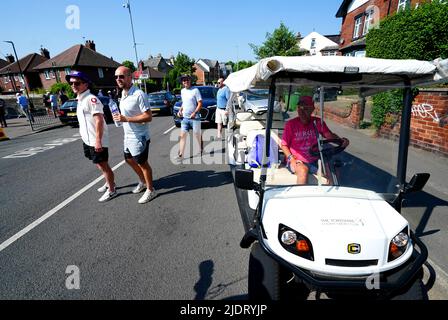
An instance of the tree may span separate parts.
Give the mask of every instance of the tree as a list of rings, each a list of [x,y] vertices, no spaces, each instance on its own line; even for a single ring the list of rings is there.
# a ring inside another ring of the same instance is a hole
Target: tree
[[[388,17],[380,22],[379,28],[370,30],[366,38],[366,54],[368,57],[392,59],[407,59],[432,60],[439,57],[444,58],[448,58],[448,13],[448,5],[439,0],[435,0],[428,3],[420,4],[418,8],[402,11],[393,16]],[[403,90],[396,90],[392,92],[381,93],[373,97],[372,117],[372,121],[375,127],[379,128],[386,122],[388,117],[393,117],[401,112]]]
[[[291,31],[281,22],[279,28],[275,29],[272,34],[268,33],[266,35],[266,40],[261,46],[257,46],[253,44],[249,44],[257,58],[258,59],[262,59],[267,57],[276,56],[296,56],[301,55],[299,50],[298,41],[296,37],[292,31]]]
[[[126,60],[122,62],[122,65],[130,69],[132,73],[133,72],[137,70],[133,62],[128,60]]]
[[[225,64],[228,65],[230,65],[232,67],[232,71],[235,72],[252,66],[256,63],[255,62],[248,60],[249,61],[243,60],[242,60],[237,63],[232,62],[234,61],[229,61]]]
[[[379,28],[370,30],[366,38],[366,55],[370,57],[396,59],[407,59],[432,60],[439,57],[448,58],[448,5],[439,0],[421,4],[415,9],[402,11],[395,15],[387,18],[381,21]]]
[[[191,58],[184,54],[179,52],[176,57],[174,61],[174,68],[169,71],[164,80],[164,87],[166,87],[166,83],[169,83],[170,91],[177,87],[180,87],[181,85],[179,81],[179,77],[183,74],[187,74],[192,75],[193,81],[195,80],[193,74],[197,68],[194,67],[195,61]]]

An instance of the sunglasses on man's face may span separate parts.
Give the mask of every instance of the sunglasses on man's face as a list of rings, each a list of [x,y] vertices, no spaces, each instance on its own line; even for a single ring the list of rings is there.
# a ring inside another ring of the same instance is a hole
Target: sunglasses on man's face
[[[125,75],[115,75],[115,79],[124,79],[125,77]]]
[[[76,81],[70,81],[70,85],[73,86],[78,86],[84,82]]]

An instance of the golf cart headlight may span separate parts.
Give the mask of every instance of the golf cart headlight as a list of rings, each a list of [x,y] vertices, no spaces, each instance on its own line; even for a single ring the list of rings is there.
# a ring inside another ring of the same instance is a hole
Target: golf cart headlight
[[[405,252],[407,247],[409,243],[408,227],[404,229],[394,237],[392,239],[390,242],[389,249],[388,262],[390,262],[398,258]]]
[[[283,244],[288,245],[294,245],[297,240],[297,236],[295,232],[289,230],[284,232],[283,233],[281,236],[281,240]]]
[[[409,239],[408,235],[403,232],[400,232],[399,234],[395,236],[392,240],[392,243],[396,245],[398,247],[403,247],[407,246]]]
[[[314,261],[313,247],[310,240],[305,236],[294,230],[284,225],[280,224],[279,227],[278,239],[283,248],[287,251],[291,253],[301,257],[309,260]]]

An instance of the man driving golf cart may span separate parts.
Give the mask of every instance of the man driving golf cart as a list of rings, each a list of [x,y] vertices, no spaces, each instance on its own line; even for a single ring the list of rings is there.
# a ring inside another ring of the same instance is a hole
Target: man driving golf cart
[[[297,105],[298,117],[290,120],[286,123],[280,146],[287,160],[287,167],[289,171],[297,176],[297,184],[303,185],[307,183],[308,173],[313,174],[317,174],[318,170],[318,163],[319,157],[310,153],[310,148],[318,142],[318,133],[327,139],[342,139],[337,135],[330,131],[325,122],[321,122],[319,118],[312,116],[314,109],[314,103],[311,96],[302,96]],[[348,139],[342,138],[343,141],[341,146],[345,148],[349,143]]]

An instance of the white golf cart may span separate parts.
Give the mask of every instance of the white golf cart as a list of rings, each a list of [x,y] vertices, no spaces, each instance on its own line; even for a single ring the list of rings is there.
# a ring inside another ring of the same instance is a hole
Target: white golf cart
[[[269,109],[263,116],[245,112],[236,113],[236,122],[228,141],[228,153],[234,179],[237,198],[246,233],[241,241],[241,247],[250,249],[248,292],[250,299],[285,299],[306,298],[311,290],[333,298],[339,297],[386,299],[424,299],[428,296],[422,281],[423,271],[422,266],[427,258],[427,248],[412,232],[406,219],[401,214],[403,195],[422,190],[430,176],[426,173],[416,173],[407,184],[406,177],[413,87],[448,81],[448,61],[393,60],[347,57],[274,57],[264,59],[250,68],[231,74],[225,82],[232,92],[243,92],[250,89],[269,89]],[[287,170],[282,152],[278,145],[288,116],[296,116],[289,111],[292,94],[320,93],[320,121],[323,121],[324,97],[325,88],[354,91],[360,97],[367,97],[379,92],[394,89],[403,89],[404,101],[397,147],[390,155],[391,162],[397,163],[395,175],[350,152],[354,142],[344,151],[340,141],[327,141],[322,139],[309,151],[319,154],[319,169],[317,174],[309,176],[307,185],[296,185],[296,176]],[[260,135],[263,147],[259,165],[250,163],[249,157]],[[283,110],[274,110],[274,101],[283,101]]]

